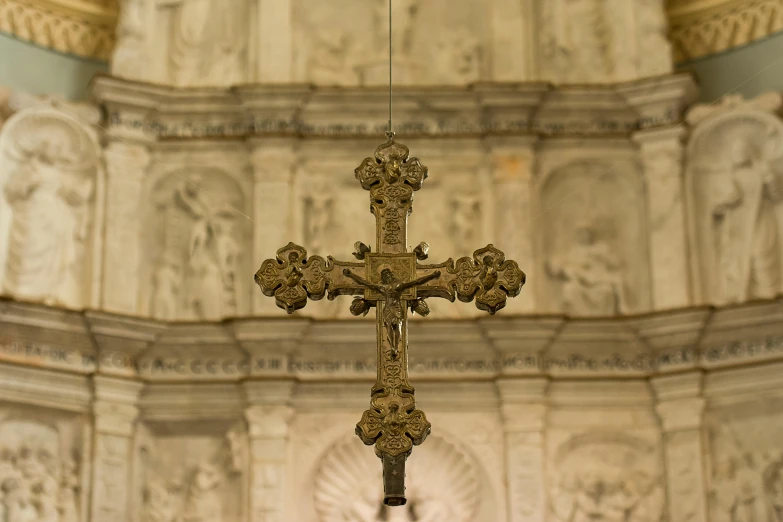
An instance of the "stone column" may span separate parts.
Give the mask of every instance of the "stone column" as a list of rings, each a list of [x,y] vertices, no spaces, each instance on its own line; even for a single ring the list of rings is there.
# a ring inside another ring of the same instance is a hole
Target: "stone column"
[[[292,0],[257,0],[256,9],[256,41],[254,45],[256,56],[256,81],[264,83],[290,83],[292,79],[292,66],[293,60],[292,47],[293,35],[292,12]]]
[[[501,410],[504,420],[508,514],[510,522],[540,522],[544,520],[546,511],[544,481],[544,432],[546,407],[545,400],[548,381],[542,378],[532,379],[502,379],[497,382],[501,403]]]
[[[252,159],[254,178],[254,215],[253,258],[259,265],[265,259],[275,256],[276,250],[286,245],[290,240],[290,222],[293,173],[295,159],[294,144],[292,138],[267,138],[253,142]],[[279,314],[280,310],[275,306],[274,299],[266,298],[259,290],[253,292],[253,314]]]
[[[687,225],[685,210],[685,202],[682,136],[685,130],[679,126],[641,131],[635,134],[634,140],[639,143],[648,197],[648,229],[650,236],[651,265],[654,310],[659,310],[683,307],[691,305],[690,272],[688,260]]]
[[[140,282],[141,246],[140,242],[141,232],[139,217],[141,213],[142,183],[151,158],[146,146],[112,140],[104,151],[107,175],[105,217],[105,234],[103,264],[103,280],[101,286],[101,295],[102,309],[109,312],[128,314],[137,314]]]
[[[533,267],[533,231],[531,209],[533,167],[535,138],[527,136],[517,137],[492,137],[487,140],[490,150],[494,188],[495,192],[494,202],[495,214],[493,218],[495,226],[492,242],[497,247],[504,251],[507,259],[512,259],[518,262],[523,271],[529,275]],[[526,291],[524,299],[510,299],[507,305],[505,313],[529,313],[535,309],[534,294],[530,289]]]
[[[94,380],[96,397],[93,407],[95,422],[93,475],[92,479],[91,520],[96,521],[130,522],[129,512],[132,460],[132,444],[138,412],[137,403],[143,384],[139,382],[110,377],[96,376]]]
[[[701,373],[691,373],[654,378],[652,383],[657,399],[656,409],[663,429],[664,449],[667,473],[669,522],[707,522],[705,459],[705,446],[703,436],[703,417],[705,402],[701,394],[703,377]]]
[[[248,400],[246,415],[249,427],[251,462],[250,469],[251,491],[250,522],[283,522],[290,519],[286,510],[286,475],[288,426],[295,412],[289,405],[294,382],[289,380],[266,380],[264,381],[248,381],[244,385]]]

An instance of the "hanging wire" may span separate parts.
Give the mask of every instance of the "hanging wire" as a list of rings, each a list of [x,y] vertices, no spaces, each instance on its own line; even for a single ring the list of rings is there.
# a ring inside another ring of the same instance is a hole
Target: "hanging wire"
[[[389,72],[389,113],[388,128],[386,135],[389,140],[393,140],[395,134],[393,130],[392,115],[392,43],[392,0],[389,0]]]

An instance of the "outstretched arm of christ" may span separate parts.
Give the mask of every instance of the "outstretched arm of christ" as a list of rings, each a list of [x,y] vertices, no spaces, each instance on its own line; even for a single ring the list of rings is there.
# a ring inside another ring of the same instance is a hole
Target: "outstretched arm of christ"
[[[384,289],[380,286],[370,282],[359,276],[355,274],[347,268],[343,270],[343,274],[356,282],[361,285],[377,291],[384,294]]]
[[[399,290],[403,290],[420,285],[438,278],[442,275],[440,271],[435,271],[435,272],[409,282],[404,283],[399,286]]]

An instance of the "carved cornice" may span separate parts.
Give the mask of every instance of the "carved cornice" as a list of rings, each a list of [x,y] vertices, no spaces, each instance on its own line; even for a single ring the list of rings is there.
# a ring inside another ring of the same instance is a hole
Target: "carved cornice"
[[[118,14],[116,0],[0,0],[0,30],[32,43],[61,52],[68,53],[83,57],[107,61],[115,44],[115,36],[114,32]]]
[[[676,62],[681,62],[721,52],[747,44],[783,30],[783,0],[671,0],[668,9],[672,39]]]

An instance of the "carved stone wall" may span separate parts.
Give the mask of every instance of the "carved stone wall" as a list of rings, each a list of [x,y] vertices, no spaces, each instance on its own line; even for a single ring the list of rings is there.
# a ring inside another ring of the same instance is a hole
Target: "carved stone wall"
[[[433,425],[433,434],[408,459],[408,505],[400,510],[381,507],[380,461],[350,433],[368,399],[375,368],[365,362],[374,325],[358,322],[251,319],[163,327],[156,321],[125,318],[100,312],[65,312],[40,305],[0,301],[0,505],[8,522],[87,522],[109,518],[126,522],[300,521],[465,521],[624,520],[778,520],[780,508],[783,330],[783,302],[778,299],[713,310],[701,308],[610,320],[522,317],[418,323],[410,328],[416,340],[411,351],[412,381]],[[186,349],[174,339],[193,338]],[[543,343],[536,357],[525,352]],[[121,357],[116,347],[134,348]],[[649,351],[639,355],[640,338]]]
[[[254,82],[298,82],[322,85],[381,85],[388,81],[388,1],[341,0],[328,4],[312,0],[236,1],[228,8],[212,0],[122,0],[111,73],[121,77],[179,86],[222,86]],[[456,3],[445,0],[400,0],[393,3],[394,27],[392,37],[396,83],[402,85],[463,85],[481,81],[547,80],[564,83],[606,83],[667,74],[673,70],[663,0],[526,0],[519,2],[501,1],[488,4],[475,0]]]

